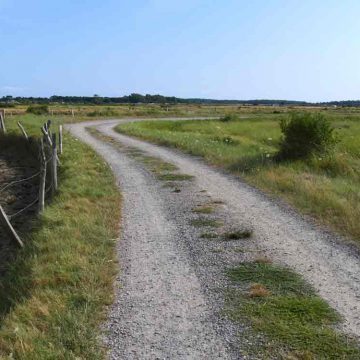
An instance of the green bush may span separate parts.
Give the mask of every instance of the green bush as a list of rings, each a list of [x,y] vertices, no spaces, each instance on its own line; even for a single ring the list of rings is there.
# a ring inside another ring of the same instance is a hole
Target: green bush
[[[228,114],[221,118],[220,117],[220,121],[225,122],[235,121],[239,119],[238,115],[233,113],[229,114]]]
[[[319,113],[314,114],[310,113],[292,113],[289,118],[281,120],[280,125],[283,136],[280,142],[280,149],[278,155],[280,159],[296,159],[305,158],[313,154],[321,153],[325,153],[332,149],[336,142],[333,129],[329,120],[323,115]]]
[[[41,115],[48,114],[49,112],[48,105],[44,104],[34,104],[36,105],[31,105],[27,108],[26,112],[29,113],[37,115]]]

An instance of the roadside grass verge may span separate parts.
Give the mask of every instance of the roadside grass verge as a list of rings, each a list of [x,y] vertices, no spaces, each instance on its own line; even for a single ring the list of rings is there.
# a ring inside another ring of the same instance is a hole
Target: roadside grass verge
[[[340,323],[341,319],[337,313],[331,309],[327,303],[314,293],[313,289],[298,275],[288,269],[267,263],[245,263],[228,271],[228,275],[231,281],[238,287],[228,292],[225,311],[231,320],[252,326],[243,336],[249,339],[249,352],[257,353],[263,358],[304,359],[358,359],[360,355],[360,350],[354,342],[338,332],[334,327]],[[257,333],[264,336],[260,345],[255,341],[251,341]]]
[[[105,352],[99,339],[100,331],[99,325],[104,318],[105,305],[112,303],[113,279],[116,272],[115,247],[115,239],[118,235],[120,212],[120,195],[117,189],[110,169],[90,148],[66,134],[64,140],[64,153],[61,160],[59,191],[57,195],[33,225],[33,231],[25,237],[25,248],[19,252],[4,278],[0,279],[0,358],[33,359],[96,359],[103,358]],[[45,119],[37,117],[26,117],[29,121],[26,127],[29,133],[38,134],[38,129]]]
[[[331,115],[331,120],[340,140],[332,154],[325,157],[313,157],[307,160],[280,162],[274,161],[280,139],[279,119],[285,114],[267,115],[256,114],[256,117],[225,122],[215,120],[197,121],[151,121],[122,124],[115,129],[120,132],[156,143],[181,149],[191,154],[202,156],[207,162],[226,169],[245,178],[248,182],[270,194],[283,198],[306,214],[311,215],[320,222],[353,239],[359,246],[360,232],[360,169],[360,123],[357,116]]]

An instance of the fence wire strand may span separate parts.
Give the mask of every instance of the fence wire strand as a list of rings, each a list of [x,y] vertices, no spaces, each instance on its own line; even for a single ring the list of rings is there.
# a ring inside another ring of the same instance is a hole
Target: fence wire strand
[[[22,179],[13,181],[9,183],[2,188],[1,187],[0,192],[2,192],[8,188],[14,185],[28,181],[29,181],[34,178],[40,175],[40,171],[27,178]]]
[[[15,213],[7,216],[11,220],[15,218],[22,213],[34,205],[39,201],[39,198],[36,198],[33,202],[27,205],[27,206]]]

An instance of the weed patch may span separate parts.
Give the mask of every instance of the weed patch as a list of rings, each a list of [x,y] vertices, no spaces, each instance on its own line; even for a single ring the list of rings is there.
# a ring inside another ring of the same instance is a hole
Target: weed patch
[[[266,336],[267,344],[261,345],[260,351],[264,357],[269,356],[279,356],[284,353],[291,354],[307,354],[309,359],[321,358],[334,359],[344,358],[349,359],[355,359],[360,356],[360,351],[358,347],[343,335],[334,330],[333,325],[339,323],[340,319],[339,315],[329,307],[327,303],[315,294],[312,288],[298,275],[287,269],[266,263],[246,263],[228,271],[228,277],[242,288],[229,292],[226,307],[227,314],[234,321],[250,324],[249,332],[246,336],[253,336],[254,331]]]
[[[159,174],[157,177],[159,180],[164,181],[188,181],[193,179],[193,176],[185,174],[167,173],[163,174]]]
[[[246,239],[251,237],[253,232],[249,229],[243,229],[245,230],[240,230],[229,232],[227,232],[223,235],[224,239],[229,240],[235,240]]]
[[[207,205],[203,206],[199,206],[193,209],[192,211],[195,213],[206,214],[210,214],[214,212],[214,211],[213,207],[209,206],[205,206]]]

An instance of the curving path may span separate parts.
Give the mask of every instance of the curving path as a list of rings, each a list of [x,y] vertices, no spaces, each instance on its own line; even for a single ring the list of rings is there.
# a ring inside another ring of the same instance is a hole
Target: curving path
[[[206,189],[209,195],[225,202],[228,217],[252,226],[258,245],[273,259],[294,269],[304,277],[345,319],[344,329],[350,333],[360,336],[360,264],[358,255],[331,235],[323,232],[294,212],[277,205],[259,192],[233,176],[225,174],[192,157],[167,148],[151,144],[116,133],[113,128],[121,120],[112,120],[67,125],[71,133],[92,146],[110,164],[119,183],[124,197],[122,241],[121,239],[119,255],[124,274],[118,280],[123,289],[118,292],[117,299],[110,316],[110,334],[107,340],[112,349],[111,358],[135,359],[139,358],[180,359],[218,359],[235,358],[227,342],[220,325],[214,320],[213,309],[204,293],[204,287],[185,250],[179,246],[179,231],[187,231],[175,218],[168,215],[168,205],[151,178],[137,166],[135,161],[104,142],[94,138],[85,130],[85,126],[94,126],[103,133],[114,138],[125,146],[131,146],[176,165],[183,173],[194,175],[197,189]],[[121,121],[135,121],[128,118]]]

